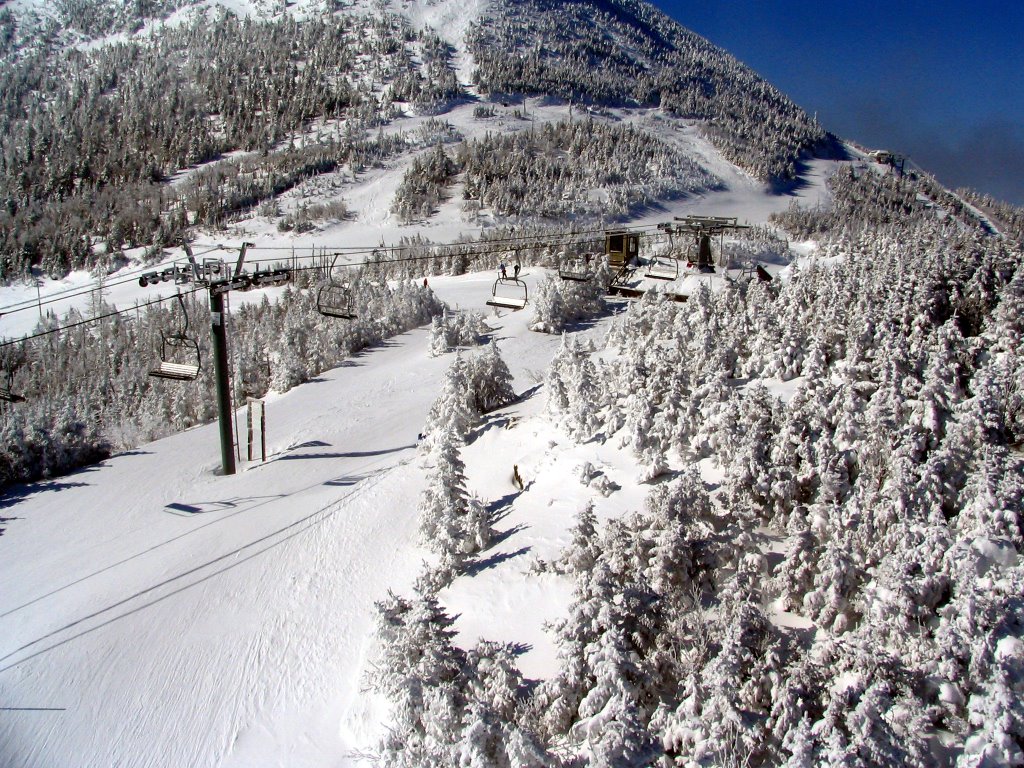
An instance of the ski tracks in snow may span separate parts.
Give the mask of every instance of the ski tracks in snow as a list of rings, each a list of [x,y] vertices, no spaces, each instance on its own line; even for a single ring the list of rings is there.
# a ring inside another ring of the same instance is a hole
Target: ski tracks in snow
[[[266,404],[271,461],[226,478],[215,475],[216,424],[190,430],[93,468],[62,489],[37,493],[18,502],[19,522],[4,535],[0,575],[0,707],[49,707],[59,711],[5,711],[0,719],[0,765],[174,766],[353,765],[380,728],[380,703],[360,690],[373,628],[373,604],[391,589],[407,593],[420,568],[415,509],[425,479],[414,461],[414,440],[454,355],[428,358],[425,328],[403,335]],[[523,376],[546,365],[561,339],[525,332],[529,311],[501,314],[495,335],[523,389]],[[490,287],[490,274],[430,281],[443,298],[464,308],[482,308]],[[162,508],[171,501],[211,510],[191,517],[168,514]]]

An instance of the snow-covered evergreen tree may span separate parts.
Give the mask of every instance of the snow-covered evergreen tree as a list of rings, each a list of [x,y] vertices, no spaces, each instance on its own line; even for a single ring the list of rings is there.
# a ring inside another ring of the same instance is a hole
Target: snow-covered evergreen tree
[[[475,423],[478,415],[471,387],[469,362],[459,354],[447,369],[441,391],[428,413],[423,432],[428,438],[426,445],[430,445],[450,428],[459,438],[465,437]]]
[[[422,495],[419,506],[419,524],[421,540],[442,557],[442,565],[450,569],[458,569],[467,556],[485,549],[491,537],[490,520],[486,508],[480,500],[470,495],[465,486],[465,466],[459,454],[464,442],[450,424],[435,438],[430,455],[433,465],[430,471],[428,485]]]
[[[599,424],[599,414],[593,405],[601,401],[598,370],[588,354],[574,337],[563,334],[562,342],[550,367],[545,382],[548,411],[557,417],[568,433],[578,440],[585,441],[594,436]]]
[[[465,653],[453,644],[452,620],[433,594],[419,593],[412,600],[391,595],[377,604],[377,633],[381,656],[370,679],[372,685],[392,702],[392,726],[381,745],[382,756],[388,765],[404,768],[420,766],[449,766],[458,764],[458,736],[463,726]]]
[[[513,377],[507,365],[501,356],[496,343],[492,340],[483,352],[471,358],[469,365],[469,384],[475,406],[480,415],[515,401],[516,395],[513,386]]]
[[[446,308],[442,314],[432,319],[428,345],[430,355],[435,357],[445,353],[455,348],[479,344],[491,330],[484,321],[484,316],[480,312],[458,313],[452,313]]]

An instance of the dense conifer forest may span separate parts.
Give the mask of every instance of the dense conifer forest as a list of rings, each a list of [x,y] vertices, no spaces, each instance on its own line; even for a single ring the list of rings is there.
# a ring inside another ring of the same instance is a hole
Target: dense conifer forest
[[[20,368],[16,386],[32,394],[30,400],[4,412],[0,421],[0,488],[15,482],[54,477],[109,455],[213,419],[217,412],[208,328],[210,324],[209,306],[191,295],[183,304],[204,365],[196,382],[184,385],[146,376],[159,359],[161,333],[184,328],[185,318],[174,302],[44,337],[27,344],[3,349],[3,368],[30,361]],[[270,388],[285,392],[362,349],[408,329],[427,323],[443,309],[429,288],[405,281],[392,288],[360,280],[353,302],[358,319],[342,323],[317,313],[316,288],[321,278],[312,272],[298,272],[298,280],[277,301],[241,306],[233,313],[232,377],[235,402],[264,395]],[[82,316],[48,319],[54,328],[69,324]],[[105,308],[98,298],[92,314],[102,314]]]
[[[412,162],[396,195],[393,210],[407,221],[429,217],[448,193],[448,187],[462,174],[463,211],[471,215],[483,207],[502,217],[536,218],[557,221],[569,219],[597,220],[601,217],[620,219],[647,205],[719,188],[718,180],[686,156],[630,126],[610,126],[588,119],[573,122],[547,123],[537,129],[509,135],[491,135],[457,145],[450,156],[439,145],[433,152]],[[588,194],[595,189],[603,190],[598,196]]]
[[[357,170],[364,164],[365,130],[394,117],[396,101],[427,111],[462,92],[447,61],[451,50],[434,34],[413,32],[407,23],[388,13],[377,16],[324,15],[303,21],[240,19],[222,10],[212,10],[191,22],[90,50],[8,44],[0,69],[0,191],[6,203],[0,214],[0,278],[11,279],[37,267],[52,275],[112,261],[121,248],[175,244],[193,224],[215,224],[293,186],[299,180],[346,165]],[[187,185],[169,185],[165,182],[182,169],[213,161],[234,150],[253,154],[251,158],[202,172]],[[346,132],[321,130],[311,143],[296,149],[293,141],[314,120],[327,121],[345,118]]]
[[[786,97],[728,54],[671,21],[651,5],[633,0],[616,3],[590,3],[571,0],[531,0],[500,5],[470,33],[470,46],[477,64],[473,83],[487,94],[549,94],[580,103],[659,106],[674,115],[707,121],[705,131],[727,158],[766,181],[785,182],[794,178],[801,154],[828,143],[825,131]]]
[[[56,21],[17,20],[9,10],[0,11],[0,129],[4,138],[0,155],[0,279],[13,279],[35,268],[58,277],[73,269],[117,266],[122,248],[147,246],[154,251],[176,242],[194,225],[217,225],[307,178],[346,166],[359,171],[358,143],[370,139],[365,132],[406,112],[431,113],[466,95],[452,67],[453,49],[432,31],[414,31],[407,20],[389,12],[365,14],[325,4],[321,13],[298,22],[288,16],[240,19],[222,9],[208,9],[176,25],[152,26],[187,3],[177,0],[124,5],[103,0],[67,0],[59,5]],[[474,82],[483,94],[502,101],[509,94],[540,94],[592,105],[660,106],[671,114],[704,121],[704,131],[728,158],[765,180],[783,183],[793,178],[802,155],[827,143],[827,135],[787,98],[733,59],[641,2],[602,7],[576,3],[498,5],[471,33],[468,45],[475,58]],[[166,183],[182,171],[237,152],[250,153],[185,185]],[[577,149],[563,131],[532,151]],[[587,173],[617,174],[617,163],[605,157]],[[562,201],[544,208],[546,214],[564,216],[571,207]],[[678,169],[669,164],[655,174],[662,186]],[[490,145],[467,149],[470,165]],[[522,208],[501,194],[501,211]],[[153,27],[146,35],[125,36],[147,23]],[[224,183],[220,195],[202,187]],[[410,204],[397,202],[403,216]]]
[[[821,236],[818,258],[786,281],[737,283],[717,294],[701,290],[683,305],[650,291],[613,324],[601,351],[566,336],[544,380],[548,412],[576,443],[616,441],[636,457],[641,478],[653,482],[645,506],[600,525],[589,507],[580,510],[571,544],[559,560],[534,567],[571,576],[576,587],[568,615],[556,624],[561,671],[552,679],[533,685],[518,672],[514,646],[489,642],[460,648],[436,591],[464,571],[488,535],[466,486],[458,436],[472,433],[471,388],[457,361],[427,429],[434,437],[424,450],[435,475],[419,509],[425,542],[442,526],[447,531],[438,565],[425,571],[413,597],[390,596],[377,605],[383,659],[371,682],[394,703],[395,724],[381,745],[385,764],[397,766],[739,766],[1015,765],[1022,759],[1024,683],[1024,582],[1017,554],[1024,545],[1024,364],[1019,352],[1024,304],[1024,259],[1020,247],[914,201],[904,183],[870,173],[834,180],[837,209],[780,218]],[[788,399],[772,395],[763,380],[798,382]],[[697,468],[699,462],[718,468],[722,482],[709,485]],[[577,480],[587,486],[600,474],[585,464]],[[448,507],[436,505],[437,488],[447,489]]]

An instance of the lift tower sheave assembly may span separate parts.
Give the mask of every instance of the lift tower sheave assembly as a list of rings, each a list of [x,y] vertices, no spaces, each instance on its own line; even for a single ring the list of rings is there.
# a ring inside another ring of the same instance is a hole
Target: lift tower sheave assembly
[[[236,473],[232,416],[233,412],[232,405],[230,371],[228,361],[228,333],[225,297],[231,291],[282,285],[291,279],[291,269],[276,269],[248,274],[242,270],[247,249],[254,246],[250,243],[243,243],[233,273],[220,279],[204,281],[209,293],[211,321],[211,336],[222,460],[222,473],[228,476]],[[199,276],[200,270],[187,250],[195,273]],[[216,274],[227,274],[227,267],[217,270]],[[211,274],[207,269],[203,276]]]

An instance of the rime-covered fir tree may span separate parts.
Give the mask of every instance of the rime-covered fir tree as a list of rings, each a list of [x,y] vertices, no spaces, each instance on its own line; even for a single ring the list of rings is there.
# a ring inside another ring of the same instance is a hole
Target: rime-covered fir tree
[[[465,466],[459,454],[464,444],[452,426],[448,426],[435,438],[430,455],[432,463],[427,487],[422,494],[419,506],[420,537],[423,542],[442,557],[442,567],[450,570],[459,568],[466,557],[486,548],[491,536],[489,516],[482,502],[468,493],[465,486]]]
[[[517,396],[513,387],[513,377],[507,365],[501,356],[496,343],[492,340],[483,352],[473,357],[470,362],[470,387],[475,405],[479,413],[483,414],[514,401]]]

